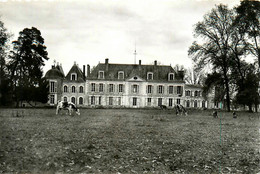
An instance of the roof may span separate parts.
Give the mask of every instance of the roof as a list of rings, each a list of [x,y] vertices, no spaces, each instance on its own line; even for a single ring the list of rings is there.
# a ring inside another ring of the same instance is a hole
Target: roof
[[[45,77],[45,78],[50,79],[64,78],[64,75],[62,71],[60,71],[60,69],[54,66],[52,66],[52,68],[46,72]]]
[[[134,76],[138,76],[143,79],[147,79],[147,73],[152,71],[153,75],[153,81],[168,81],[168,77],[169,73],[174,73],[175,75],[175,80],[179,81],[183,81],[183,72],[180,72],[176,73],[174,69],[170,66],[162,65],[149,65],[129,64],[113,64],[99,63],[92,71],[88,77],[88,79],[98,79],[98,75],[99,71],[104,71],[104,75],[106,80],[118,80],[118,72],[123,70],[124,74],[124,79],[126,79],[130,78]]]
[[[72,73],[76,73],[77,75],[77,80],[73,80],[73,82],[85,82],[85,78],[82,71],[78,66],[77,64],[74,64],[71,68],[67,75],[66,74],[65,81],[72,81],[71,79],[71,75]]]
[[[195,89],[201,88],[199,89],[203,88],[203,86],[198,84],[194,85],[196,84],[186,84],[185,86],[186,90],[188,88],[197,88]]]

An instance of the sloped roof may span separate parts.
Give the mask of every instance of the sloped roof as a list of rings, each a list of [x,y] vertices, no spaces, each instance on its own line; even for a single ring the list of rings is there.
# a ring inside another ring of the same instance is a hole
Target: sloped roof
[[[105,79],[108,80],[118,80],[118,72],[123,70],[124,74],[124,79],[127,79],[136,75],[144,79],[147,79],[147,73],[152,71],[153,75],[153,81],[168,81],[168,74],[170,73],[174,73],[175,75],[175,80],[178,80],[183,81],[183,77],[178,72],[177,74],[171,66],[159,65],[149,65],[129,64],[111,64],[99,63],[92,71],[89,76],[88,79],[98,79],[98,72],[100,71],[104,71]]]
[[[194,88],[198,89],[199,87],[200,89],[204,87],[203,86],[198,84],[194,85],[196,84],[186,84],[185,87],[186,89],[190,88],[188,89]]]
[[[77,80],[73,82],[85,82],[85,78],[82,71],[78,66],[77,64],[74,64],[71,68],[67,75],[66,74],[65,81],[72,81],[71,79],[71,75],[72,73],[76,73],[77,75]]]
[[[58,67],[52,66],[52,69],[48,70],[45,75],[45,78],[50,79],[64,78],[64,76],[63,72],[59,71],[61,70],[57,68]]]

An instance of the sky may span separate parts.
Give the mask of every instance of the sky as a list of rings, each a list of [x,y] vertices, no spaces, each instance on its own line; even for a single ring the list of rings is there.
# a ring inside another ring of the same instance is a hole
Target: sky
[[[65,74],[69,71],[72,65],[76,62],[80,68],[88,64],[92,67],[99,63],[104,63],[106,58],[109,58],[109,63],[132,64],[141,60],[143,64],[152,64],[156,59],[158,64],[175,66],[177,64],[182,65],[186,68],[192,67],[192,61],[188,54],[188,50],[192,43],[196,39],[193,35],[194,26],[197,22],[202,21],[204,15],[217,5],[221,3],[226,5],[230,8],[239,5],[240,0],[40,0],[0,0],[0,18],[4,23],[5,27],[13,34],[12,41],[17,39],[20,31],[26,28],[35,27],[40,30],[45,42],[47,48],[49,60],[45,62],[44,70],[45,74],[56,61],[62,64]],[[136,50],[137,54],[135,59],[134,51]]]

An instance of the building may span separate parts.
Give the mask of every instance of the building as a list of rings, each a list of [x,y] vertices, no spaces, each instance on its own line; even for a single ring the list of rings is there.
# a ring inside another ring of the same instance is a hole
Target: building
[[[99,63],[90,73],[90,66],[87,64],[87,72],[86,74],[84,65],[82,71],[76,63],[74,64],[66,76],[63,73],[61,65],[54,66],[47,72],[45,77],[49,80],[50,86],[50,96],[49,105],[55,105],[58,100],[70,101],[82,107],[127,107],[132,108],[157,107],[161,105],[165,105],[169,108],[174,107],[175,104],[181,104],[187,107],[199,107],[197,108],[207,107],[207,102],[202,95],[202,87],[197,85],[186,85],[184,79],[184,71],[176,71],[170,66],[158,65],[156,60],[153,65],[143,65],[140,59],[138,64],[113,64],[109,63],[109,59],[105,59],[105,63]]]

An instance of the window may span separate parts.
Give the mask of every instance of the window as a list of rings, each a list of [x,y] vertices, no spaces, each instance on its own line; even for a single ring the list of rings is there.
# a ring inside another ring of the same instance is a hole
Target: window
[[[147,75],[147,80],[153,80],[153,73],[152,72],[148,72]]]
[[[99,105],[101,105],[102,101],[102,97],[100,95],[99,97]]]
[[[95,105],[95,96],[91,96],[91,102],[90,100],[91,105]]]
[[[124,80],[124,72],[123,71],[119,71],[118,74],[118,79],[122,80],[123,78]]]
[[[50,95],[50,104],[54,104],[54,95]]]
[[[113,84],[109,84],[109,92],[114,92],[114,85]]]
[[[174,88],[173,90],[173,86],[169,86],[169,94],[173,94]]]
[[[174,80],[174,73],[169,73],[168,79],[169,81]]]
[[[173,99],[171,98],[169,98],[169,107],[172,107],[173,105]]]
[[[113,105],[113,97],[109,97],[109,105]]]
[[[53,93],[55,92],[55,82],[51,81],[53,82],[50,82],[50,92]]]
[[[72,86],[72,93],[75,93],[76,92],[75,88],[76,90],[75,86]]]
[[[95,83],[91,83],[91,92],[95,92]]]
[[[152,85],[148,85],[147,88],[147,93],[150,94],[152,93]]]
[[[151,106],[151,98],[147,98],[147,106]]]
[[[177,94],[181,94],[182,93],[181,89],[183,88],[181,86],[177,86]]]
[[[180,99],[177,99],[177,104],[180,104]]]
[[[201,95],[201,91],[198,91],[198,97],[202,96]]]
[[[194,108],[195,108],[199,107],[197,105],[197,100],[195,100],[194,103]]]
[[[104,79],[104,71],[99,71],[98,78],[99,79]]]
[[[163,94],[164,90],[164,86],[160,85],[158,87],[158,92],[159,94]]]
[[[191,91],[187,90],[189,91],[185,91],[185,95],[187,96],[191,96]]]
[[[99,92],[103,92],[104,88],[104,86],[101,82],[99,85]]]
[[[121,97],[118,97],[118,105],[121,105]]]
[[[190,107],[190,101],[188,99],[186,102],[186,106],[187,108]]]
[[[138,93],[138,84],[137,86],[136,84],[132,86],[132,92],[134,93]]]
[[[198,91],[195,91],[194,96],[197,97],[198,97]]]
[[[133,106],[137,106],[137,98],[135,96],[133,99]]]
[[[118,91],[119,92],[123,92],[123,84],[119,84]]]
[[[76,104],[76,102],[75,97],[72,97],[71,100],[72,103]]]
[[[63,89],[64,93],[68,92],[68,87],[66,86],[65,85]]]
[[[81,96],[79,99],[79,104],[82,105],[83,103],[83,98]]]
[[[72,73],[71,76],[71,80],[76,81],[77,79],[77,74],[76,73]]]
[[[204,99],[202,102],[202,107],[205,108],[206,106]]]
[[[158,106],[161,106],[162,104],[162,98],[158,98]]]
[[[67,102],[67,97],[65,95],[63,98],[64,103],[65,102]]]
[[[79,89],[79,93],[83,93],[83,86],[80,86]]]

